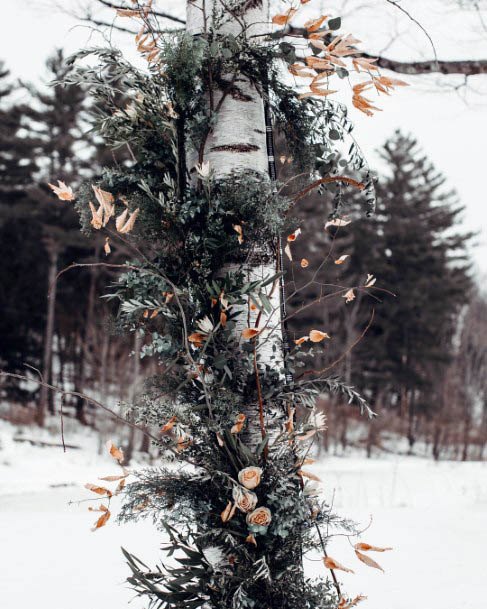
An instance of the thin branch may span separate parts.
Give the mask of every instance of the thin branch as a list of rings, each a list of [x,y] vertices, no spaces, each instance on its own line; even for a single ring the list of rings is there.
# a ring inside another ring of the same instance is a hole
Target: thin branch
[[[151,9],[150,14],[154,15],[154,16],[170,20],[182,24],[186,24],[185,20],[170,14],[153,9]],[[119,10],[119,9],[123,10],[127,8],[126,6],[118,5],[114,3],[107,0],[97,0],[97,2],[107,7],[112,9]]]
[[[452,60],[438,60],[435,53],[435,59],[422,61],[413,61],[405,62],[365,52],[361,52],[361,56],[365,58],[370,58],[377,59],[376,65],[384,69],[390,70],[394,72],[412,75],[418,75],[434,73],[438,73],[447,75],[462,74],[468,76],[480,74],[487,74],[487,60],[482,59]],[[308,38],[309,34],[305,28],[288,25],[282,29],[272,33],[268,32],[267,37],[272,38],[274,40],[289,37]]]
[[[83,399],[95,406],[99,407],[120,422],[142,432],[145,435],[159,444],[159,438],[154,436],[143,427],[131,422],[115,412],[97,400],[79,391],[67,390],[35,378],[24,375],[2,371],[0,371],[0,376],[10,378],[36,383],[47,388],[56,393],[58,393],[65,397],[69,395]]]
[[[80,21],[86,22],[98,27],[105,27],[125,33],[131,34],[135,36],[137,32],[114,23],[110,23],[93,18],[90,14],[86,16],[81,16],[77,17]]]
[[[375,309],[373,309],[371,316],[366,326],[362,332],[342,354],[335,360],[329,365],[323,369],[319,370],[307,370],[297,377],[296,381],[300,379],[305,376],[312,374],[322,374],[327,372],[334,367],[348,355],[355,347],[363,339],[370,328],[373,322],[375,315]]]
[[[363,183],[348,177],[344,176],[329,176],[324,178],[317,180],[299,192],[294,195],[291,195],[290,198],[295,202],[296,202],[305,196],[310,192],[320,185],[325,184],[336,182],[343,183],[353,186],[359,190],[362,190],[366,187]]]
[[[438,59],[435,46],[433,41],[430,35],[423,25],[414,17],[402,6],[395,0],[384,0],[388,3],[396,8],[408,17],[408,19],[417,25],[423,32],[429,41],[433,51],[434,59],[435,63],[438,64]]]
[[[383,57],[378,57],[364,52],[362,56],[366,58],[377,58],[376,65],[384,69],[399,73],[411,75],[418,75],[438,73],[446,75],[460,75],[471,76],[481,74],[487,74],[487,60],[479,59],[451,61],[435,60],[404,62]]]

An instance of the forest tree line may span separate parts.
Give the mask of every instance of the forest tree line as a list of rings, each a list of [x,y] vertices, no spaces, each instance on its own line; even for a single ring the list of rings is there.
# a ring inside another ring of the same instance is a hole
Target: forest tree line
[[[420,446],[435,458],[483,459],[487,440],[487,300],[477,284],[468,249],[475,239],[461,228],[462,205],[411,135],[395,132],[380,150],[384,170],[377,184],[377,212],[367,219],[354,192],[331,188],[302,197],[293,210],[307,228],[291,245],[293,261],[287,260],[288,330],[292,342],[315,328],[331,335],[321,356],[322,367],[339,375],[366,395],[378,416],[370,423],[363,422],[335,396],[323,396],[322,403],[329,421],[323,444],[326,450],[346,450],[351,446],[363,447],[369,455],[390,450],[401,436],[412,453]],[[17,82],[4,66],[0,70],[0,278],[0,369],[15,373],[41,376],[48,384],[95,396],[102,402],[131,404],[139,380],[157,371],[157,354],[147,354],[134,332],[132,341],[118,331],[110,301],[101,297],[107,284],[116,280],[127,254],[120,245],[111,247],[108,255],[104,236],[88,239],[79,231],[79,221],[71,203],[58,201],[47,184],[61,180],[75,189],[82,180],[95,179],[102,166],[124,163],[131,153],[126,147],[109,154],[90,133],[90,113],[96,112],[81,86],[35,86]],[[44,386],[2,379],[0,416],[18,422],[45,424],[47,414],[57,414],[61,406],[56,395]],[[373,299],[357,289],[347,298],[326,298],[331,285],[363,285],[369,273],[376,277],[380,290]],[[73,396],[62,405],[65,412],[83,424],[97,426],[97,414],[81,396]],[[46,82],[63,80],[68,70],[61,50],[48,60]],[[336,205],[353,221],[346,226],[324,231],[324,223]],[[279,179],[285,182],[292,159],[278,149]],[[320,269],[321,288],[308,280]],[[120,98],[120,109],[129,108],[129,100]],[[306,373],[306,360],[294,374]]]

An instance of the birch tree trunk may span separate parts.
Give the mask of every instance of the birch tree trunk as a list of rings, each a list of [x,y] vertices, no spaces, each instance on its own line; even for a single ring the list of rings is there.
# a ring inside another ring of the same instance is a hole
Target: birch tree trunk
[[[266,140],[266,130],[264,104],[261,94],[252,82],[242,74],[228,76],[228,81],[234,83],[218,110],[215,124],[205,143],[203,160],[209,162],[215,180],[224,178],[233,172],[257,172],[265,180],[269,180],[269,161]],[[269,31],[269,0],[224,3],[217,0],[197,0],[187,2],[187,32],[194,36],[201,35],[216,23],[220,34],[230,34],[259,40],[258,36]],[[261,331],[258,338],[258,360],[260,365],[269,364],[279,369],[283,368],[280,302],[280,291],[278,285],[271,285],[265,289],[274,311],[270,314],[260,314],[258,327]],[[278,262],[269,245],[268,251],[259,251],[244,268],[248,281],[262,280],[276,274]],[[255,404],[249,404],[244,413],[248,421],[246,441],[253,449],[261,440],[260,429],[258,425],[259,407]],[[240,337],[243,329],[255,326],[259,315],[259,310],[252,311],[247,307],[241,307],[236,318],[236,334]],[[197,160],[195,152],[188,151],[188,170],[192,170]],[[213,92],[213,105],[217,107],[224,93],[219,90]],[[223,272],[241,269],[241,265],[226,265]]]

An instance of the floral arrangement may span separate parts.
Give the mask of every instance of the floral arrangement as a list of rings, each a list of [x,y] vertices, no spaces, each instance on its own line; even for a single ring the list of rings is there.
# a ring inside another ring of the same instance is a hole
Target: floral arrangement
[[[330,338],[325,329],[311,329],[307,335],[290,341],[286,331],[283,254],[298,268],[307,268],[308,261],[292,262],[292,245],[307,228],[288,218],[295,204],[315,188],[333,191],[336,205],[324,228],[333,236],[351,221],[343,214],[343,194],[347,187],[362,191],[368,214],[374,208],[374,178],[352,136],[346,106],[332,100],[331,78],[348,80],[352,71],[367,78],[353,86],[353,105],[370,116],[376,108],[363,94],[367,89],[385,93],[402,83],[379,74],[373,60],[362,57],[353,37],[339,34],[340,19],[321,16],[298,27],[290,25],[299,7],[293,7],[271,19],[276,29],[253,36],[245,29],[228,31],[261,5],[254,3],[225,5],[206,16],[200,32],[159,32],[151,3],[131,2],[118,16],[137,20],[141,28],[134,41],[149,67],[137,70],[113,48],[84,50],[69,60],[73,68],[68,80],[90,88],[98,108],[93,125],[109,146],[126,148],[131,160],[105,170],[97,184],[82,184],[76,194],[62,182],[52,190],[63,200],[76,200],[84,232],[105,231],[105,253],[122,246],[131,254],[106,297],[117,303],[117,325],[124,331],[141,335],[141,357],[156,357],[160,368],[133,405],[133,415],[140,428],[160,430],[152,436],[166,465],[133,473],[134,480],[125,486],[126,471],[116,479],[124,499],[120,520],[151,517],[167,538],[165,564],[152,570],[126,550],[131,586],[154,607],[196,609],[299,609],[351,608],[364,598],[349,599],[342,593],[335,570],[350,570],[328,555],[327,543],[337,530],[351,536],[358,534],[353,523],[337,515],[320,496],[317,476],[308,469],[313,442],[327,424],[314,405],[321,392],[340,393],[370,416],[374,415],[362,395],[336,377],[308,366]],[[251,90],[287,141],[281,162],[296,168],[297,175],[283,184],[269,174],[249,167],[221,173],[214,154],[250,155],[258,146],[215,143],[218,122],[227,102],[245,102]],[[370,274],[360,286],[338,286],[326,296],[353,300],[356,291],[376,291],[375,278]],[[324,559],[323,577],[312,581],[304,573],[303,556],[311,551]],[[381,568],[363,552],[385,550],[362,543],[355,547],[358,558],[370,567]],[[283,65],[294,78],[308,82],[305,92],[283,80]],[[104,505],[97,529],[108,521],[110,511]],[[110,499],[106,487],[89,489]],[[348,156],[337,148],[349,139]],[[312,279],[318,283],[323,264]],[[191,1],[188,10],[199,8]]]

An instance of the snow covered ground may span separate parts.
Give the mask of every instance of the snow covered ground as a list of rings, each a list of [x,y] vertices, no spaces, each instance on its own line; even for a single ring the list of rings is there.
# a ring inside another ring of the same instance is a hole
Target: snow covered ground
[[[311,467],[323,479],[323,489],[340,513],[348,515],[366,526],[373,520],[361,540],[376,545],[394,546],[394,551],[373,556],[385,568],[385,573],[369,568],[358,561],[347,538],[337,537],[330,548],[331,556],[355,570],[355,575],[345,574],[340,578],[349,594],[365,593],[369,599],[360,606],[366,609],[481,609],[487,594],[485,549],[487,545],[487,463],[436,463],[418,458],[389,456],[383,459],[344,458],[330,457]],[[127,570],[119,549],[122,545],[149,563],[157,561],[160,536],[149,523],[118,526],[112,523],[94,533],[89,530],[97,516],[87,511],[87,503],[78,501],[90,496],[82,485],[117,471],[111,459],[99,451],[101,442],[88,431],[67,433],[66,441],[83,447],[64,454],[60,448],[40,448],[12,441],[16,428],[0,421],[0,607],[6,609],[123,609],[134,596],[124,582]],[[309,573],[323,573],[323,563],[307,560]],[[135,599],[131,604],[132,609],[144,609],[145,604]],[[44,440],[58,440],[46,434]]]

